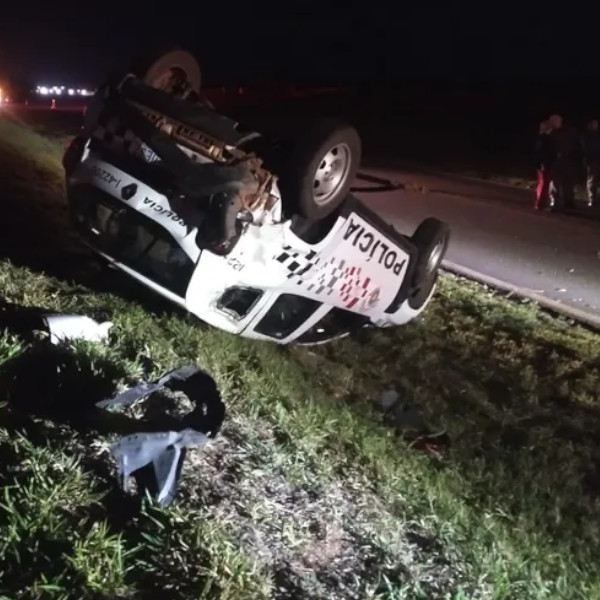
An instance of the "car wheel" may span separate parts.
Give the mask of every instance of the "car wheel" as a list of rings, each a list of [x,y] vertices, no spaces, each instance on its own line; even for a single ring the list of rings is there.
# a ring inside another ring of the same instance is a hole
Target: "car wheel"
[[[151,54],[139,60],[132,71],[149,86],[174,95],[181,98],[185,98],[191,93],[199,94],[201,84],[201,70],[198,62],[192,54],[184,50],[175,49],[157,56]]]
[[[410,307],[416,310],[420,309],[429,298],[437,281],[438,271],[447,249],[450,237],[450,229],[447,224],[434,218],[426,218],[418,227],[411,239],[418,251],[418,257],[412,281],[412,291],[408,300]]]
[[[290,212],[296,212],[311,221],[320,220],[333,212],[346,198],[359,166],[361,157],[361,143],[359,135],[353,127],[341,122],[327,119],[318,122],[295,142],[280,178],[280,186],[283,201]]]

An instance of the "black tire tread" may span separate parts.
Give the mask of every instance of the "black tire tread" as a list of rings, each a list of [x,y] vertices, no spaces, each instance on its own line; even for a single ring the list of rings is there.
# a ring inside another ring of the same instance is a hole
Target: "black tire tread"
[[[430,217],[423,220],[419,225],[410,239],[418,249],[419,253],[413,276],[413,292],[409,297],[409,305],[416,310],[422,307],[423,303],[427,300],[431,291],[437,280],[437,272],[426,281],[423,277],[423,272],[427,267],[428,258],[431,251],[438,242],[441,237],[446,238],[446,249],[448,244],[450,235],[450,228],[448,224],[433,217]]]

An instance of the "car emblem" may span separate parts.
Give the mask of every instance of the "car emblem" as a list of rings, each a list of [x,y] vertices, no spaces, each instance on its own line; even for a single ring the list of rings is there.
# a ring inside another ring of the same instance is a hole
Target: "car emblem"
[[[141,145],[141,154],[143,158],[146,162],[151,163],[160,160],[159,156],[149,147],[143,143]]]
[[[123,187],[121,191],[121,195],[123,200],[129,200],[134,196],[137,191],[137,185],[133,183]]]
[[[367,304],[369,308],[371,308],[375,306],[379,300],[380,296],[380,288],[376,288],[370,295],[367,301]]]

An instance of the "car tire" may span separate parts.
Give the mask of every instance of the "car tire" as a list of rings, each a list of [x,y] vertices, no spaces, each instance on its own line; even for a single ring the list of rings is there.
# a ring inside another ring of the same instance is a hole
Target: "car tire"
[[[147,85],[171,93],[173,77],[177,77],[185,81],[190,90],[198,94],[201,87],[201,70],[198,62],[192,54],[182,49],[174,49],[160,54],[151,53],[138,60],[131,71]]]
[[[450,230],[449,225],[435,218],[426,218],[417,228],[411,239],[418,251],[418,256],[412,279],[412,289],[408,301],[410,307],[415,310],[420,309],[429,300],[433,288],[437,282],[438,270],[446,252],[450,238]]]
[[[296,213],[311,221],[317,221],[327,216],[340,206],[347,196],[359,167],[361,156],[361,141],[357,131],[349,125],[333,119],[325,119],[319,121],[298,139],[294,143],[280,177],[280,187],[284,204],[290,213]]]

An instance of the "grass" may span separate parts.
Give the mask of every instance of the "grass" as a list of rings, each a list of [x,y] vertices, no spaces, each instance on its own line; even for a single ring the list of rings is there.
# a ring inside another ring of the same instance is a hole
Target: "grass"
[[[483,287],[446,275],[423,319],[402,328],[376,331],[365,341],[349,339],[316,348],[286,348],[245,340],[206,327],[130,285],[122,276],[103,270],[84,253],[68,233],[56,144],[5,116],[0,119],[0,198],[4,207],[0,288],[5,302],[78,313],[115,322],[109,345],[77,344],[52,349],[6,330],[0,337],[0,598],[249,598],[506,599],[588,599],[600,597],[599,555],[600,431],[600,336],[543,312],[532,304],[510,301]],[[188,363],[197,364],[214,375],[229,410],[222,432],[206,450],[189,452],[177,503],[166,510],[118,491],[107,444],[120,430],[85,407],[128,382]],[[390,388],[423,413],[433,430],[446,432],[451,443],[442,453],[425,454],[377,408],[379,394]]]

